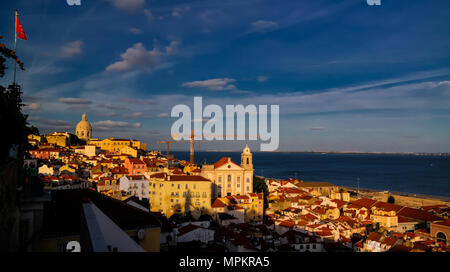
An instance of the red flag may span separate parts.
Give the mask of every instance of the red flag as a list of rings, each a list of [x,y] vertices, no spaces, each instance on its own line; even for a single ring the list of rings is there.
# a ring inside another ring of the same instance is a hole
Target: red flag
[[[18,17],[16,15],[16,30],[15,30],[17,34],[17,37],[24,40],[27,40],[27,38],[24,30],[20,22]]]

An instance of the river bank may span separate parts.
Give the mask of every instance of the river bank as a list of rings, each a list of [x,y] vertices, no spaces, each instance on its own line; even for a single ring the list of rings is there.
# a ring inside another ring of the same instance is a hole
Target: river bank
[[[442,196],[435,196],[419,194],[415,194],[396,192],[391,192],[383,191],[372,189],[364,188],[360,188],[358,198],[368,198],[381,201],[387,202],[389,196],[394,196],[395,204],[403,206],[414,207],[419,208],[423,206],[438,205],[450,205],[450,198]],[[340,186],[342,188],[349,191],[357,193],[358,189],[354,187]]]

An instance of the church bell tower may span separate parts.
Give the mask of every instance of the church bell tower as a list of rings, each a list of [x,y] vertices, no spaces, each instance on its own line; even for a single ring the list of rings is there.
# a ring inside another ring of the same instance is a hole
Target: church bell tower
[[[250,148],[246,145],[241,155],[241,167],[242,167],[246,170],[253,170],[252,155],[251,151],[250,153]]]

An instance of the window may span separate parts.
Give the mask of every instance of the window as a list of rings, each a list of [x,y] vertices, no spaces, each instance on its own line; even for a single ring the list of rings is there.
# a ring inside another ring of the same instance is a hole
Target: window
[[[248,177],[246,180],[247,183],[250,183],[250,179]]]
[[[219,183],[222,182],[222,177],[220,175],[218,178]]]
[[[312,247],[314,249],[316,249],[316,244],[313,244]]]
[[[228,175],[227,177],[227,181],[230,182],[231,182],[231,175]]]
[[[177,188],[180,189],[181,187],[180,183],[179,185],[178,183]]]
[[[438,232],[436,235],[437,241],[439,242],[443,242],[445,245],[447,241],[446,235],[442,232]]]

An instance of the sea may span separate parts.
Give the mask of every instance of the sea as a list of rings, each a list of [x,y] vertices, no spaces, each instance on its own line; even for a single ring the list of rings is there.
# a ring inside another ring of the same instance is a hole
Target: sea
[[[450,197],[450,156],[402,154],[354,154],[271,152],[253,152],[253,165],[255,170],[254,174],[268,178],[282,179],[295,178],[305,181],[325,181],[340,186],[363,188],[401,193],[444,197],[446,199]],[[223,157],[231,157],[233,162],[240,164],[240,152],[214,152],[200,151],[195,153],[195,162],[211,164]],[[189,160],[189,152],[175,151],[170,153],[177,159]]]

